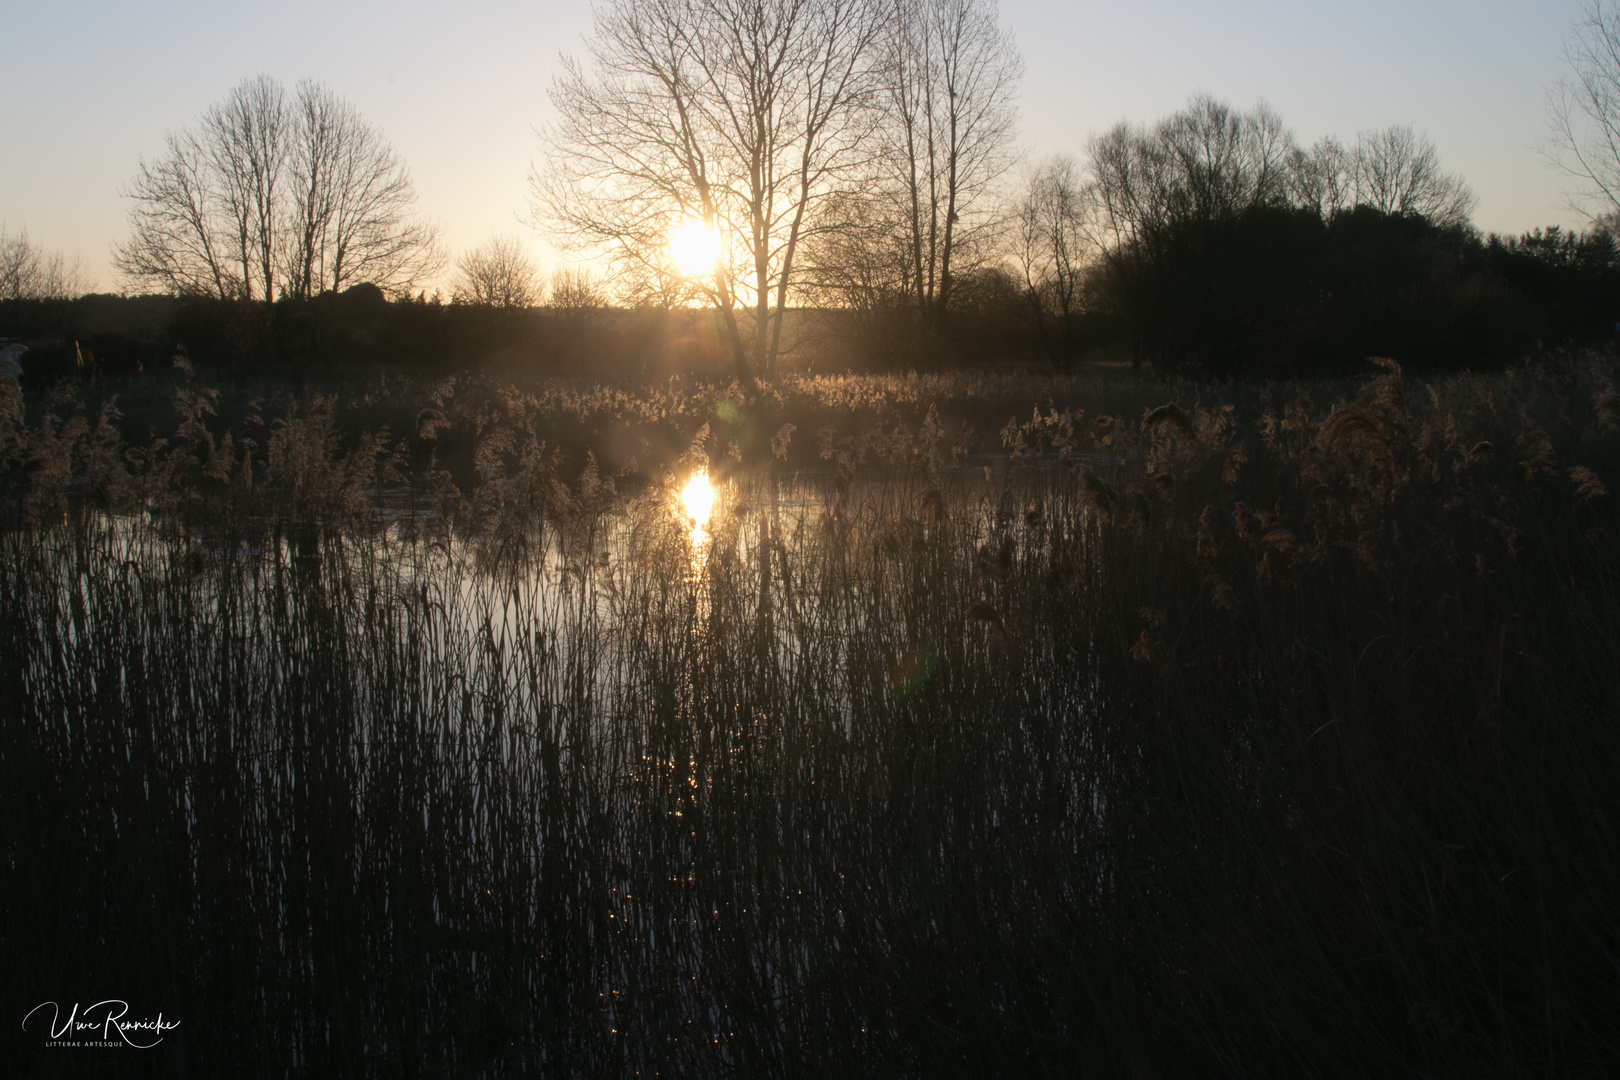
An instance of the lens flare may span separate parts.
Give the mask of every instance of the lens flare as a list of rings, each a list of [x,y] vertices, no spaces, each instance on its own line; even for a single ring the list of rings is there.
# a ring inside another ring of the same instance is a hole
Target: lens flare
[[[670,234],[669,243],[670,255],[680,273],[690,277],[700,277],[713,273],[721,255],[721,247],[718,235],[713,227],[701,219],[687,219]]]

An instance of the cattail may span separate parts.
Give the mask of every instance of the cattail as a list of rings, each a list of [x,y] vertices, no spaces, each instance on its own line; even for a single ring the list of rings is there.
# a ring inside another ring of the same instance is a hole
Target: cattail
[[[1196,540],[1196,550],[1198,559],[1208,561],[1215,559],[1219,554],[1219,544],[1215,534],[1217,511],[1213,505],[1206,505],[1199,517]]]
[[[1601,424],[1610,431],[1620,428],[1620,394],[1612,387],[1605,387],[1598,395],[1595,402],[1596,414]]]
[[[1402,366],[1392,359],[1381,357],[1368,357],[1369,362],[1385,369],[1390,374],[1374,379],[1374,394],[1375,400],[1389,410],[1403,422],[1407,419],[1408,413],[1402,390]]]
[[[1293,531],[1285,527],[1278,527],[1267,530],[1260,538],[1261,544],[1282,554],[1289,554],[1296,550],[1298,543],[1297,538]]]
[[[418,439],[429,440],[436,439],[438,432],[449,426],[448,420],[440,410],[430,407],[421,409],[416,418],[417,433]]]
[[[1527,452],[1527,457],[1519,463],[1525,470],[1526,482],[1534,482],[1536,475],[1552,471],[1557,465],[1557,455],[1551,440],[1544,430],[1532,427],[1519,436],[1519,443]]]
[[[1322,424],[1318,432],[1317,444],[1325,449],[1337,449],[1360,443],[1376,445],[1388,453],[1388,443],[1376,422],[1365,409],[1355,405],[1346,405],[1335,409]]]
[[[1607,496],[1607,489],[1593,470],[1585,466],[1574,466],[1568,470],[1568,475],[1577,485],[1575,493],[1578,500],[1583,502],[1592,499]]]
[[[1138,526],[1145,527],[1151,522],[1151,506],[1143,492],[1139,489],[1132,488],[1129,495],[1130,518]]]
[[[1167,403],[1151,410],[1145,415],[1141,425],[1142,434],[1150,434],[1159,426],[1167,423],[1173,426],[1176,431],[1189,438],[1197,438],[1193,424],[1185,412],[1176,403]]]

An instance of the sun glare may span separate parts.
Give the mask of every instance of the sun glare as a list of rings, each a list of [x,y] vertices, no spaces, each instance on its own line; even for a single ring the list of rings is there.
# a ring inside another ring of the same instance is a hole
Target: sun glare
[[[670,254],[680,272],[694,278],[712,273],[721,255],[719,239],[715,230],[707,223],[699,219],[688,219],[670,233]]]
[[[706,472],[698,472],[693,475],[681,494],[681,501],[687,517],[692,521],[696,530],[701,530],[707,523],[710,517],[715,497],[714,491]]]

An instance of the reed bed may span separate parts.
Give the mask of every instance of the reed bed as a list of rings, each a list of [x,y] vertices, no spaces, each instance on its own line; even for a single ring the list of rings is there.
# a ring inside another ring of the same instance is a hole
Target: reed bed
[[[827,472],[796,487],[763,463],[736,463],[706,424],[685,454],[724,480],[716,518],[697,542],[671,499],[679,473],[622,492],[593,465],[573,476],[536,435],[539,403],[460,419],[449,397],[422,414],[414,439],[346,438],[321,407],[226,437],[209,427],[206,394],[181,388],[173,438],[134,452],[62,397],[30,410],[0,381],[0,456],[11,523],[0,535],[0,849],[10,870],[0,909],[8,1003],[118,995],[183,1021],[144,1065],[153,1075],[344,1076],[1600,1076],[1620,1068],[1620,851],[1616,515],[1607,488],[1620,474],[1620,403],[1611,359],[1588,357],[1419,385],[1388,364],[1358,388],[1269,388],[1222,401],[1217,387],[1129,417],[1037,400],[999,430],[1008,460],[988,474],[962,461],[937,413],[815,433]],[[436,456],[439,424],[470,424],[474,475],[448,470]],[[18,1045],[22,1075],[63,1069],[62,1052]]]

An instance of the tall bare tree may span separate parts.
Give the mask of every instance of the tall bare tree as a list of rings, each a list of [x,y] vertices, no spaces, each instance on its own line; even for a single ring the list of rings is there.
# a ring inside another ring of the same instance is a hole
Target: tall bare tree
[[[559,119],[542,133],[549,164],[532,176],[535,220],[571,249],[605,254],[622,289],[678,300],[687,286],[710,298],[722,314],[738,367],[748,373],[773,371],[781,346],[783,314],[795,287],[799,244],[816,223],[818,204],[851,182],[863,152],[857,129],[868,121],[878,23],[872,0],[617,0],[597,10],[586,65],[570,60],[550,93]],[[683,220],[706,222],[719,236],[722,253],[711,276],[683,280],[668,255],[668,237]]]
[[[1466,225],[1477,199],[1462,177],[1442,171],[1437,150],[1430,139],[1404,124],[1362,134],[1358,139],[1353,156],[1354,204],[1371,206],[1383,212],[1419,214],[1443,225]]]
[[[282,86],[263,75],[239,83],[225,99],[205,110],[196,127],[166,135],[167,152],[155,161],[141,160],[137,177],[124,194],[132,200],[130,240],[114,249],[114,264],[124,276],[141,285],[177,292],[203,292],[223,297],[274,299],[279,235],[276,203],[289,149],[291,118]]]
[[[297,87],[293,144],[289,159],[291,197],[287,202],[287,292],[301,297],[366,281],[390,292],[404,292],[442,265],[435,228],[415,215],[416,196],[409,171],[387,140],[350,103],[322,84],[305,81]]]
[[[244,298],[253,300],[257,281],[257,297],[273,301],[278,268],[281,188],[292,143],[293,116],[281,84],[262,74],[237,85],[222,102],[209,108],[202,117],[200,137],[232,230],[233,252],[242,267],[241,278]]]
[[[464,254],[456,263],[458,273],[452,296],[454,302],[507,308],[524,308],[539,304],[543,291],[536,267],[524,251],[521,242],[513,237],[493,236],[481,246]]]
[[[1356,161],[1354,153],[1336,138],[1326,136],[1308,148],[1293,147],[1290,154],[1288,180],[1290,196],[1295,205],[1311,210],[1326,222],[1355,204]]]
[[[1099,224],[1113,243],[1144,241],[1150,232],[1181,221],[1219,219],[1259,206],[1284,204],[1288,199],[1293,144],[1278,115],[1262,103],[1246,114],[1206,96],[1197,96],[1182,110],[1149,129],[1123,123],[1090,141],[1091,170],[1100,213]]]
[[[984,197],[1015,161],[1016,96],[1024,67],[1010,34],[1000,26],[996,0],[887,0],[885,158],[898,200],[912,291],[922,314],[941,323],[949,304],[953,266],[991,220],[993,203]]]
[[[1195,96],[1186,108],[1150,128],[1122,122],[1089,142],[1092,203],[1091,229],[1117,289],[1129,294],[1137,290],[1148,261],[1144,259],[1179,229],[1229,220],[1256,208],[1286,205],[1297,182],[1289,167],[1296,150],[1278,115],[1263,103],[1245,114],[1207,96]]]
[[[251,298],[257,260],[248,221],[227,189],[228,181],[215,166],[217,155],[203,130],[185,129],[165,135],[166,152],[153,161],[141,160],[137,176],[123,194],[133,202],[129,213],[131,237],[114,247],[113,264],[120,273],[137,286],[178,293],[212,295],[223,298]]]
[[[114,264],[126,279],[140,287],[229,298],[272,300],[279,294],[301,297],[366,281],[390,291],[404,291],[440,264],[434,229],[413,216],[415,197],[408,171],[388,143],[350,104],[319,83],[301,82],[291,100],[279,82],[263,75],[245,81],[202,115],[196,125],[166,136],[166,152],[151,162],[143,159],[129,188],[131,237],[114,250]]]
[[[1053,361],[1064,367],[1074,363],[1077,350],[1076,321],[1080,313],[1082,279],[1094,249],[1086,229],[1086,203],[1088,195],[1078,166],[1071,157],[1061,156],[1046,161],[1031,175],[1017,209],[1017,240],[1016,257],[1040,335]]]
[[[1549,138],[1543,150],[1550,161],[1577,181],[1577,188],[1569,193],[1572,206],[1584,210],[1597,203],[1593,217],[1620,212],[1620,9],[1606,0],[1587,0],[1580,18],[1567,35],[1563,52],[1570,72],[1556,83],[1549,92]]]

